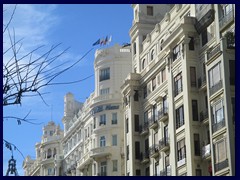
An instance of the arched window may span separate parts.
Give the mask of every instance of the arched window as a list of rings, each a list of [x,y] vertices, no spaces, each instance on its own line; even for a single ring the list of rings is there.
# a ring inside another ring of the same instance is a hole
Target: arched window
[[[151,52],[151,58],[149,59],[153,60],[154,58],[155,53],[154,48]]]
[[[50,158],[52,156],[52,152],[51,149],[48,149],[47,154],[47,158]]]
[[[146,66],[146,61],[147,60],[143,59],[142,64],[142,71]]]

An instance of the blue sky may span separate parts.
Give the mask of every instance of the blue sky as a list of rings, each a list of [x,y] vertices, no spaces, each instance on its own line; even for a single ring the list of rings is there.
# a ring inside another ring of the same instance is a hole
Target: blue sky
[[[84,4],[38,5],[18,4],[15,15],[10,27],[15,29],[17,39],[23,38],[23,46],[22,53],[28,52],[33,49],[41,45],[45,45],[46,50],[55,44],[62,43],[57,52],[69,47],[71,48],[58,60],[71,63],[78,60],[85,53],[92,48],[92,45],[97,39],[112,35],[112,42],[108,45],[104,47],[96,46],[94,50],[85,58],[71,70],[66,72],[54,81],[57,82],[67,82],[82,79],[95,73],[93,65],[95,49],[100,48],[105,48],[113,45],[117,43],[121,45],[130,41],[129,34],[129,30],[131,26],[133,18],[133,12],[130,4],[116,4],[112,5],[106,4],[91,5]],[[43,93],[50,92],[43,97],[50,106],[46,106],[39,97],[24,98],[22,106],[14,106],[4,107],[3,112],[3,116],[10,115],[23,117],[31,110],[29,118],[34,119],[38,123],[43,123],[40,125],[34,125],[26,123],[22,123],[22,125],[17,125],[17,122],[13,120],[5,120],[3,124],[3,137],[17,146],[25,156],[29,155],[35,159],[35,143],[41,141],[42,128],[51,118],[51,105],[52,107],[52,119],[63,128],[61,120],[63,116],[63,110],[64,104],[63,100],[64,96],[67,92],[72,92],[77,100],[83,102],[94,90],[94,78],[92,77],[84,81],[76,84],[68,85],[64,85],[50,86],[42,90]],[[3,175],[5,175],[8,162],[12,154],[5,148],[3,148]],[[17,160],[17,167],[19,175],[23,175],[22,163],[23,159],[17,151],[14,151],[14,156]],[[14,5],[4,5],[4,23],[8,20]]]

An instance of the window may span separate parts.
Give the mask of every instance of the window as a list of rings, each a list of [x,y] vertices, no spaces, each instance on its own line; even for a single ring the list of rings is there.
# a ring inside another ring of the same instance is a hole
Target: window
[[[148,95],[152,92],[151,81],[147,84],[147,93]]]
[[[207,27],[204,31],[203,29],[201,36],[202,40],[202,46],[204,46],[208,41],[208,36]]]
[[[150,170],[148,166],[145,170],[145,176],[150,176]]]
[[[176,129],[177,129],[182,126],[184,125],[184,110],[183,105],[177,109],[176,110]]]
[[[166,79],[166,72],[165,67],[161,72],[162,77],[162,81],[163,83]]]
[[[182,160],[182,159],[186,158],[186,150],[185,143],[185,139],[183,139],[177,142],[177,155],[178,161]]]
[[[202,176],[202,174],[201,169],[196,169],[196,176]]]
[[[49,131],[51,137],[52,135],[53,137],[54,131]]]
[[[147,6],[147,15],[149,16],[153,16],[153,6]]]
[[[103,162],[101,162],[100,167],[100,175],[103,176],[107,176],[107,162],[105,161]]]
[[[189,37],[190,39],[189,46],[189,50],[194,50],[194,38],[193,37]]]
[[[146,38],[146,35],[143,35],[142,43]]]
[[[146,85],[143,89],[143,94],[144,100],[147,96],[147,87]]]
[[[221,80],[221,63],[218,63],[218,64],[214,66],[214,67],[209,70],[209,81],[210,85],[209,83],[210,88],[211,88],[218,84]]]
[[[194,134],[194,148],[195,156],[200,156],[200,141],[199,134]]]
[[[190,67],[190,77],[191,87],[197,87],[196,76],[196,67]]]
[[[99,125],[101,126],[102,125],[106,125],[106,114],[102,114],[104,115],[100,115],[100,120]]]
[[[94,162],[93,166],[94,164],[94,170],[93,174],[96,175],[96,164]]]
[[[112,161],[113,167],[113,171],[118,171],[118,160],[114,160]]]
[[[117,135],[112,135],[112,146],[117,146]]]
[[[224,111],[223,100],[220,100],[218,101],[214,104],[212,106],[213,124],[213,133],[219,130],[225,126],[224,113]]]
[[[112,124],[117,124],[117,113],[112,113]]]
[[[109,88],[104,88],[106,89],[101,89],[100,91],[100,95],[110,94],[109,93]]]
[[[182,92],[183,89],[182,84],[182,73],[179,73],[174,79],[175,90],[174,88],[175,92],[175,96],[176,96],[181,92]]]
[[[134,42],[133,47],[133,55],[137,54],[136,53],[136,42]]]
[[[100,139],[100,147],[104,147],[106,142],[105,137],[106,136],[101,136]]]
[[[218,171],[228,166],[227,156],[227,152],[226,141],[225,139],[222,139],[220,140],[214,144],[214,157],[215,171]]]
[[[127,157],[126,157],[128,161],[129,159],[129,145],[127,145]]]
[[[139,132],[139,115],[136,115],[135,113],[134,118],[135,132]]]
[[[141,170],[140,169],[136,169],[136,176],[141,176]]]
[[[192,115],[193,121],[198,121],[198,105],[197,100],[192,100]]]
[[[156,78],[155,76],[152,80],[152,90],[153,92],[156,88]]]
[[[168,129],[168,125],[167,125],[165,126],[164,127],[164,140],[165,144],[169,143],[168,137],[169,139]]]
[[[144,123],[147,123],[148,121],[148,111],[144,112]]]
[[[229,60],[229,66],[230,80],[230,85],[235,85],[235,60]]]
[[[167,171],[169,167],[170,169],[170,164],[169,155],[165,156],[165,168]]]
[[[135,159],[138,159],[139,161],[140,157],[140,143],[141,142],[137,141],[135,143]]]
[[[163,47],[162,49],[162,45],[164,41],[163,38],[160,43],[160,51],[162,51]]]
[[[129,131],[129,129],[128,118],[126,120],[126,133],[130,132]]]
[[[100,81],[102,81],[110,79],[110,68],[103,68],[105,69],[101,69],[100,72]]]
[[[55,149],[54,147],[53,156],[54,158],[57,153],[56,147]]]
[[[49,159],[50,157],[51,159],[52,153],[51,149],[48,149],[47,154],[47,158]]]
[[[134,90],[135,94],[134,92],[134,101],[138,101],[139,96],[138,91],[139,90]]]
[[[157,121],[158,117],[157,105],[155,105],[157,104],[153,105],[153,120],[154,122]]]
[[[150,60],[153,60],[155,57],[155,53],[154,48],[151,52]]]
[[[53,172],[52,168],[48,168],[48,175],[54,175]]]
[[[142,70],[145,69],[146,65],[146,60],[144,58],[142,61]]]
[[[156,162],[155,165],[155,176],[160,176],[159,162]]]
[[[173,61],[177,60],[180,56],[180,45],[178,45],[174,47],[173,50]]]
[[[93,129],[97,128],[96,127],[96,118],[94,116],[93,123]]]
[[[167,102],[167,96],[164,96],[163,99],[163,113],[166,114],[167,112],[167,107],[168,109]]]

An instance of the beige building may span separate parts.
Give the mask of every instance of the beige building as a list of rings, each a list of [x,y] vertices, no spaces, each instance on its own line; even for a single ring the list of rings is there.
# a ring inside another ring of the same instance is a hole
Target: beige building
[[[138,175],[174,176],[225,175],[235,175],[235,57],[235,4],[177,4],[173,5],[159,4],[133,4],[134,18],[130,33],[132,48],[132,73],[129,74],[121,88],[124,100],[124,110],[125,124],[124,128],[125,160],[125,175],[133,176]]]
[[[131,55],[130,46],[122,47],[118,45],[114,45],[113,47],[97,50],[95,54],[94,69],[95,67],[95,90],[83,104],[78,103],[74,98],[73,94],[69,93],[65,96],[65,104],[63,121],[64,127],[64,136],[62,141],[64,152],[64,175],[73,176],[77,175],[90,176],[119,176],[124,175],[125,171],[124,166],[124,155],[123,157],[124,137],[123,127],[122,100],[120,86],[127,75],[131,70]]]
[[[24,175],[27,176],[58,176],[62,174],[62,167],[61,162],[63,159],[61,140],[63,136],[63,131],[61,130],[59,125],[57,125],[52,121],[50,121],[47,125],[43,127],[43,134],[41,142],[37,143],[36,143],[35,147],[36,153],[36,159],[31,159],[30,155],[26,157],[23,163]]]

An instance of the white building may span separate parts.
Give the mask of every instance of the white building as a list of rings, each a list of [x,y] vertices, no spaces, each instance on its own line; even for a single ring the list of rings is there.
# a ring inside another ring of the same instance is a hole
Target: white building
[[[37,143],[36,143],[35,147],[36,153],[36,159],[31,159],[30,155],[26,157],[23,163],[23,168],[25,172],[24,176],[58,176],[62,174],[62,167],[61,162],[63,159],[61,140],[63,137],[63,131],[61,130],[59,125],[57,125],[52,121],[50,121],[47,125],[43,127],[43,134],[41,142]]]
[[[133,4],[134,21],[130,31],[132,50],[133,73],[129,74],[121,88],[124,97],[125,135],[124,139],[126,156],[125,161],[125,174],[132,176],[138,175],[177,176],[186,175],[190,176],[201,175],[235,175],[235,72],[234,68],[235,64],[235,6],[231,4],[199,4],[195,5],[185,4],[168,5],[164,4]]]
[[[95,72],[95,90],[85,102],[82,106],[78,106],[78,103],[74,99],[73,95],[69,93],[65,96],[65,114],[63,118],[64,130],[64,137],[62,141],[64,152],[64,171],[66,175],[103,176],[117,176],[124,175],[124,163],[123,148],[124,144],[123,139],[123,127],[122,100],[120,86],[127,75],[131,70],[131,55],[130,46],[123,47],[116,45],[110,48],[97,50],[95,54],[95,60],[94,64]]]

